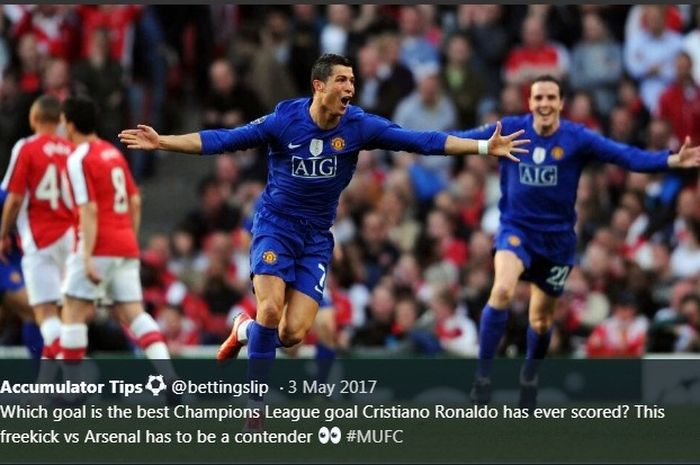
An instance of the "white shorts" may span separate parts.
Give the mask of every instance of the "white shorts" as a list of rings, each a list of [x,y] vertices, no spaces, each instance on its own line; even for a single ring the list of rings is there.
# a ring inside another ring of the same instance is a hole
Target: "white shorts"
[[[64,294],[71,297],[87,300],[107,299],[116,302],[136,302],[142,300],[142,290],[140,280],[140,262],[138,258],[130,258],[101,256],[93,257],[93,262],[98,273],[102,279],[99,285],[95,285],[86,276],[82,254],[72,253],[68,259],[66,280],[64,284]]]
[[[71,254],[75,240],[74,230],[70,228],[67,232],[52,244],[46,247],[24,255],[21,263],[30,306],[34,306],[40,304],[57,302],[61,301],[61,284],[64,276],[67,257]]]

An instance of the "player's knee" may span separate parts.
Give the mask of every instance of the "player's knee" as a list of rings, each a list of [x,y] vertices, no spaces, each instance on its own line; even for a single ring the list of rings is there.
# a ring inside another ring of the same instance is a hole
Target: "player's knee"
[[[40,323],[49,318],[53,317],[57,317],[59,314],[57,305],[52,303],[47,304],[45,303],[34,306],[34,313],[36,317],[37,322]]]
[[[299,344],[303,339],[306,332],[300,329],[295,329],[284,326],[279,328],[280,339],[285,347],[291,347]]]
[[[530,319],[530,325],[535,332],[540,335],[545,333],[551,328],[552,324],[552,318],[543,317],[539,318],[534,317]]]
[[[257,305],[257,321],[266,326],[273,327],[278,325],[282,315],[283,305],[277,304],[271,299],[261,299]]]
[[[514,289],[508,286],[499,283],[495,283],[493,287],[491,293],[490,299],[489,299],[492,306],[494,305],[498,308],[503,308],[509,305],[514,295]]]

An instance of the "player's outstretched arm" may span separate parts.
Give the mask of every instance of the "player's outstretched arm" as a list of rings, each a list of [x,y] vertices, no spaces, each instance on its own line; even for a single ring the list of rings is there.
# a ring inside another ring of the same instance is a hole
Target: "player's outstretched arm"
[[[501,135],[501,123],[497,121],[495,129],[492,135],[487,141],[471,139],[465,139],[454,136],[448,136],[445,145],[445,154],[453,155],[486,154],[498,157],[504,157],[519,163],[519,159],[512,154],[528,153],[527,149],[521,148],[522,145],[528,144],[531,141],[527,139],[517,139],[525,132],[522,129],[508,135]]]
[[[687,135],[683,145],[677,154],[673,154],[669,156],[667,161],[669,168],[675,169],[676,168],[695,168],[700,167],[700,146],[690,146],[690,137]]]
[[[141,124],[135,129],[128,129],[121,131],[118,136],[121,142],[125,144],[128,149],[143,150],[161,150],[185,153],[190,154],[201,154],[202,150],[202,143],[200,133],[192,133],[181,135],[159,135],[152,127]]]

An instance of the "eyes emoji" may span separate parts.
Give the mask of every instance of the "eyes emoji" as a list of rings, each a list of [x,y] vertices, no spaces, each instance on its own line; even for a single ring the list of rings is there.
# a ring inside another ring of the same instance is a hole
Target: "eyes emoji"
[[[329,441],[334,444],[338,444],[341,439],[341,432],[339,427],[335,426],[329,429],[329,428],[324,426],[319,429],[318,434],[318,439],[321,444],[327,444]]]
[[[318,434],[318,438],[320,443],[324,444],[328,443],[330,435],[329,429],[325,426],[320,428]]]

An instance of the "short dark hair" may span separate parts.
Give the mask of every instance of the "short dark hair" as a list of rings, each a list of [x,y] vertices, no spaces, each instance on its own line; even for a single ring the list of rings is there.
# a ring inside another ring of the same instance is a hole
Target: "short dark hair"
[[[352,67],[352,62],[347,58],[340,55],[329,53],[327,53],[320,56],[313,65],[311,72],[311,80],[312,92],[314,91],[313,84],[314,79],[324,82],[331,76],[334,66],[339,65],[348,67]]]
[[[636,310],[638,306],[639,302],[636,296],[631,291],[622,289],[614,293],[611,300],[614,306],[623,307],[631,307]]]
[[[564,99],[564,90],[562,81],[555,77],[551,75],[541,75],[534,80],[531,85],[540,82],[551,82],[557,85],[559,90],[559,94],[560,98]]]
[[[76,129],[83,134],[91,134],[96,132],[97,125],[98,109],[96,103],[91,99],[85,96],[71,96],[64,101],[62,110],[67,122],[74,124]]]
[[[45,123],[53,123],[58,124],[60,120],[61,108],[61,103],[57,98],[51,95],[45,94],[36,99],[33,104],[37,109],[37,116],[39,120]]]

